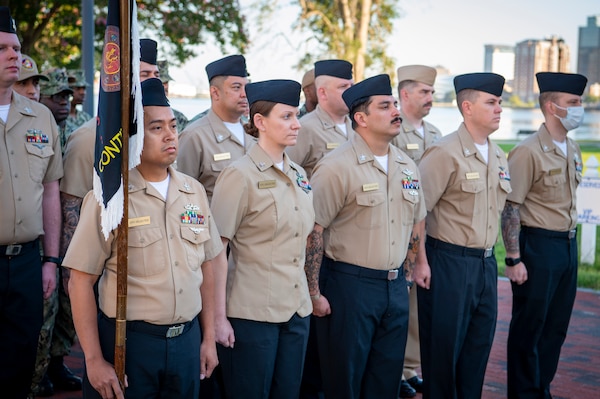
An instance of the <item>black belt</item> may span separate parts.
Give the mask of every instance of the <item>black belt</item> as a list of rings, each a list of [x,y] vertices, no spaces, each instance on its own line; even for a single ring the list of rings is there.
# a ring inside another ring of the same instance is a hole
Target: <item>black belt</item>
[[[190,330],[194,323],[198,320],[195,317],[195,319],[184,323],[172,325],[159,325],[153,324],[143,321],[126,321],[126,330],[139,332],[145,334],[168,338],[174,338]],[[115,325],[115,319],[109,317],[102,313],[102,317]]]
[[[347,263],[333,260],[327,257],[323,257],[323,265],[335,271],[366,278],[377,279],[392,281],[397,279],[400,273],[400,269],[384,270],[380,270],[368,268]]]
[[[465,247],[445,242],[432,237],[428,235],[426,239],[426,243],[434,248],[437,248],[453,252],[459,253],[465,256],[480,258],[484,259],[490,257],[494,255],[494,247],[489,248],[485,249]]]
[[[18,244],[0,245],[0,256],[17,256],[28,251],[28,250],[35,249],[39,251],[39,238],[29,242]]]
[[[525,232],[529,234],[540,235],[552,238],[561,238],[572,239],[576,237],[576,228],[568,231],[555,231],[525,226],[522,226],[521,229]]]

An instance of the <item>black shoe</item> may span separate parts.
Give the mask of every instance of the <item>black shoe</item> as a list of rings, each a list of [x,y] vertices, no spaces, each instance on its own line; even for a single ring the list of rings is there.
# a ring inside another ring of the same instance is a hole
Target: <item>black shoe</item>
[[[66,391],[78,391],[82,389],[82,382],[81,378],[73,374],[73,373],[64,363],[62,357],[53,357],[48,368],[48,376],[56,389]]]
[[[35,391],[35,396],[40,397],[49,397],[54,395],[54,387],[47,374],[44,374]]]
[[[423,391],[423,380],[417,376],[414,376],[407,380],[408,384],[417,392],[422,393]]]
[[[415,397],[417,393],[415,389],[405,380],[401,380],[400,394],[400,398],[413,398]]]

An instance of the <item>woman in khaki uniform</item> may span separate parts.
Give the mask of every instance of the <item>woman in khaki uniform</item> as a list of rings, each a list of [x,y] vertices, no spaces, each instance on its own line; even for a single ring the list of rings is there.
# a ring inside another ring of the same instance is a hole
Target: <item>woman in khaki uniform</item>
[[[224,244],[231,247],[230,264],[227,280],[223,270],[217,271],[217,342],[224,346],[219,346],[219,356],[227,398],[298,398],[299,389],[312,309],[304,269],[306,241],[314,223],[311,189],[303,169],[291,161],[284,151],[287,146],[295,144],[300,125],[297,119],[300,84],[287,80],[275,80],[249,84],[246,88],[250,106],[250,122],[245,126],[248,133],[258,137],[258,143],[242,158],[225,169],[217,179],[212,204],[212,211]]]

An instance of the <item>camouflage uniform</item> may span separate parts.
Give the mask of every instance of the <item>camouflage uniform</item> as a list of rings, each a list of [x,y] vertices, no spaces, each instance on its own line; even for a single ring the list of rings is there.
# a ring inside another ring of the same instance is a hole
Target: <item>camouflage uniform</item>
[[[64,128],[64,132],[61,136],[61,138],[64,134],[65,140],[65,144],[71,134],[80,126],[92,118],[92,116],[86,112],[82,110],[77,109],[75,116],[69,115]],[[84,88],[90,87],[85,78],[84,71],[80,69],[68,70],[68,79],[69,85],[72,89],[86,87]],[[64,152],[64,145],[63,146],[63,154]]]
[[[57,272],[57,288],[48,299],[44,300],[43,323],[38,342],[37,354],[34,374],[32,378],[31,392],[34,394],[39,393],[39,384],[46,373],[52,357],[61,357],[69,354],[76,335],[73,323],[70,302],[63,285],[62,276],[62,268],[59,264]],[[69,88],[67,74],[65,69],[53,68],[43,74],[48,77],[49,81],[40,81],[40,90],[41,94],[50,96],[65,91],[73,91]],[[59,135],[61,142],[62,152],[64,153],[66,142],[72,131],[67,131],[67,125],[59,128]]]

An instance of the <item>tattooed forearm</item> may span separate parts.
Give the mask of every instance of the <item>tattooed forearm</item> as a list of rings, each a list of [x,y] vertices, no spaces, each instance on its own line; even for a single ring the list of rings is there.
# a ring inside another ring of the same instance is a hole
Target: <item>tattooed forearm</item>
[[[519,254],[520,217],[519,204],[507,201],[501,216],[501,226],[503,239],[507,254]]]
[[[73,236],[74,232],[79,220],[80,211],[83,200],[82,198],[77,197],[67,194],[61,192],[61,205],[63,221],[63,225],[60,243],[60,255],[64,256]]]
[[[424,226],[421,222],[416,224],[413,228],[409,242],[407,254],[404,264],[404,269],[405,277],[408,281],[412,281],[412,274],[415,268],[419,252],[422,246],[421,240],[422,240],[424,232]]]
[[[313,295],[319,292],[319,275],[323,254],[323,228],[317,224],[315,224],[314,228],[310,235],[308,236],[307,241],[306,254],[305,271],[308,283],[309,292]]]

